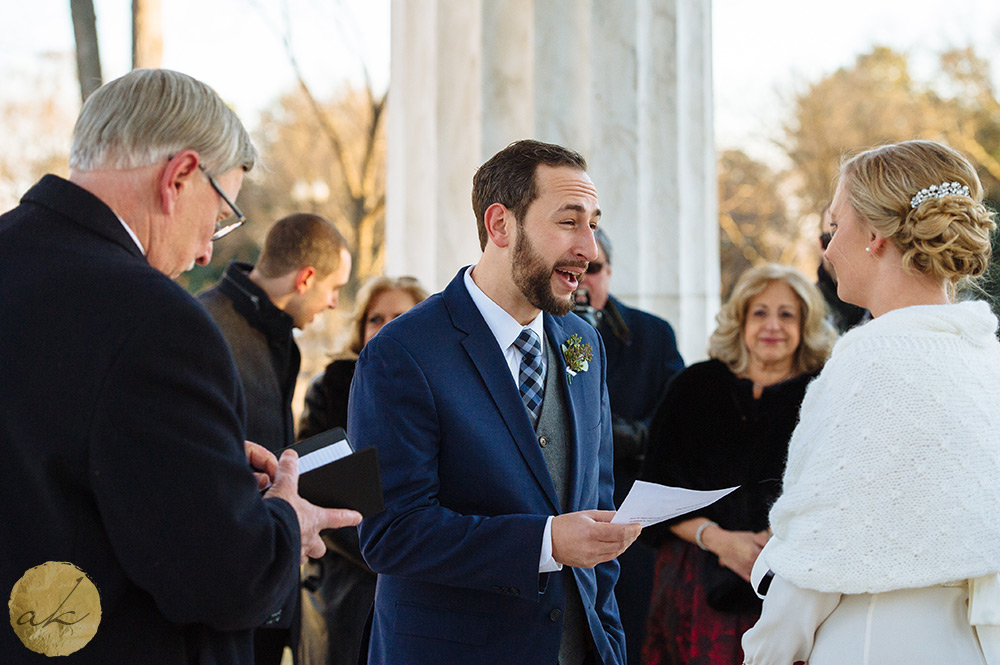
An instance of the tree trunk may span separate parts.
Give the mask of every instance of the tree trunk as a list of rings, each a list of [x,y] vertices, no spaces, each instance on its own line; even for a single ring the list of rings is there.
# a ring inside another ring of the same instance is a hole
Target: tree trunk
[[[159,68],[162,64],[163,43],[162,24],[162,11],[161,0],[132,0],[132,68]]]
[[[78,76],[81,89],[81,97],[84,102],[91,93],[102,85],[102,78],[96,27],[96,19],[92,0],[70,0],[71,15],[74,31],[76,44]]]

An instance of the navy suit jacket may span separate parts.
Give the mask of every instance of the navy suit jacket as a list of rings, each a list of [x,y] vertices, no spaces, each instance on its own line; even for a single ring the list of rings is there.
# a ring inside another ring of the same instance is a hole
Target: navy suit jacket
[[[349,432],[356,447],[378,447],[387,510],[364,520],[360,528],[362,551],[370,566],[379,574],[370,647],[370,663],[556,663],[568,585],[577,584],[600,661],[608,665],[624,663],[624,640],[613,590],[619,567],[614,559],[593,569],[564,568],[560,572],[538,574],[539,555],[546,518],[560,513],[559,502],[535,434],[501,349],[463,283],[463,268],[446,289],[387,325],[366,345],[358,362],[349,405]],[[605,353],[597,331],[575,315],[556,317],[545,314],[544,327],[548,341],[556,350],[575,332],[594,349],[588,372],[578,373],[567,387],[572,427],[568,433],[571,461],[567,512],[589,509],[613,509],[611,416],[605,381]],[[565,364],[559,352],[558,362],[546,369],[566,380]]]
[[[242,395],[238,376],[225,342],[208,313],[179,286],[149,264],[109,207],[85,190],[56,176],[46,176],[23,197],[20,207],[0,217],[0,449],[4,478],[0,485],[0,587],[6,595],[27,569],[51,561],[69,561],[87,573],[100,592],[102,615],[97,634],[89,644],[59,662],[76,663],[224,664],[253,662],[251,631],[295,600],[300,547],[297,517],[286,501],[261,499],[243,451]],[[52,663],[52,659],[27,650],[9,627],[0,631],[0,661],[19,663]]]

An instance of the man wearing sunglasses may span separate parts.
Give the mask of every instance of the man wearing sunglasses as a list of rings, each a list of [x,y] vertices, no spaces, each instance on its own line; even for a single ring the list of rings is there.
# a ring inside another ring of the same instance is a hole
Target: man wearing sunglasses
[[[649,424],[671,378],[685,366],[678,350],[674,331],[668,322],[651,314],[628,306],[610,294],[612,243],[603,228],[595,232],[598,248],[598,258],[589,264],[576,295],[578,305],[586,303],[591,308],[607,352],[607,383],[613,420],[615,504],[620,505],[638,476],[647,446]],[[619,557],[621,571],[616,591],[629,652],[628,662],[638,662],[643,642],[656,554],[653,549],[640,540]]]
[[[837,296],[837,281],[835,269],[825,256],[825,251],[832,238],[832,218],[829,204],[821,214],[821,232],[818,238],[820,253],[820,264],[817,270],[817,286],[823,295],[828,307],[830,323],[842,334],[858,324],[871,318],[869,312],[865,309],[843,301]]]
[[[69,180],[46,174],[0,222],[0,456],[5,461],[0,501],[7,509],[0,531],[0,586],[7,594],[28,570],[47,562],[70,562],[86,574],[100,594],[100,621],[92,638],[69,657],[75,663],[253,663],[251,632],[256,625],[286,623],[298,592],[298,568],[305,557],[324,554],[319,530],[359,523],[359,513],[317,508],[297,496],[297,461],[293,453],[278,461],[265,448],[245,442],[245,405],[238,375],[226,343],[210,316],[172,278],[211,259],[213,241],[232,230],[244,217],[233,202],[257,155],[244,127],[213,90],[188,76],[165,70],[136,70],[94,92],[83,106],[73,134]],[[30,612],[49,614],[57,596],[63,603],[46,626],[35,625],[42,643],[58,643],[81,613],[77,588],[40,587]],[[9,662],[42,662],[12,630],[0,631],[0,651]]]

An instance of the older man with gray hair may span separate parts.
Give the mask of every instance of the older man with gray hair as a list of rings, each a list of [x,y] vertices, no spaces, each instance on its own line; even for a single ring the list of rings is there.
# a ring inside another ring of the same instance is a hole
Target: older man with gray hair
[[[90,578],[100,595],[99,622],[91,640],[70,657],[71,662],[130,663],[252,663],[251,630],[258,625],[285,622],[296,593],[300,561],[325,551],[318,530],[359,523],[357,512],[317,508],[297,496],[297,458],[288,453],[279,461],[262,447],[244,442],[245,411],[239,379],[226,343],[206,311],[171,279],[212,257],[212,243],[244,221],[235,201],[245,173],[253,167],[257,152],[236,116],[209,87],[185,75],[164,70],[137,70],[100,88],[85,102],[73,134],[69,181],[49,174],[25,194],[18,208],[0,217],[0,452],[6,475],[0,491],[7,515],[1,528],[0,589],[16,588],[35,604],[17,620],[36,629],[29,640],[22,632],[0,631],[0,653],[16,662],[41,662],[47,646],[65,639],[83,613],[79,588],[32,587],[27,571],[47,562],[70,562]],[[52,611],[51,622],[33,620]]]

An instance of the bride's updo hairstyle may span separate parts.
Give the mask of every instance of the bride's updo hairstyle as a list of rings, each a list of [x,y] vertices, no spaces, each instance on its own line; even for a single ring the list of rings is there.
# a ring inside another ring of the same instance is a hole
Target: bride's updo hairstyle
[[[842,163],[840,174],[850,204],[855,212],[881,235],[892,240],[902,252],[904,269],[942,279],[953,285],[963,278],[976,278],[986,271],[991,252],[990,233],[995,227],[992,213],[982,203],[983,190],[975,169],[962,155],[947,146],[933,141],[913,140],[867,150]]]

